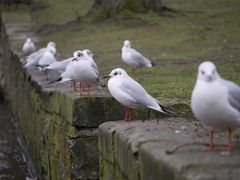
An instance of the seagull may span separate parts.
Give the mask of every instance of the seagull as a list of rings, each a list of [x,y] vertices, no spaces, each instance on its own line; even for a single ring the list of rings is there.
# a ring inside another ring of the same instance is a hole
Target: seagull
[[[25,63],[24,68],[27,68],[34,67],[38,65],[39,61],[42,57],[47,49],[51,49],[52,53],[53,51],[55,55],[56,53],[56,45],[55,43],[51,41],[51,42],[48,43],[46,47],[42,48],[35,52],[29,55],[27,59],[26,60],[26,65]]]
[[[55,82],[58,83],[62,83],[66,82],[71,81],[71,88],[73,85],[75,92],[76,90],[76,81],[74,80],[73,73],[73,68],[75,61],[71,61],[67,66],[65,71],[58,77],[58,79],[51,81],[48,82],[48,84],[55,83]]]
[[[81,52],[83,52],[84,56],[88,58],[92,65],[96,70],[96,71],[100,71],[98,69],[98,67],[96,63],[93,59],[94,54],[88,49],[85,49]]]
[[[56,62],[56,59],[54,55],[56,52],[55,50],[54,52],[54,48],[47,48],[47,49],[44,53],[40,60],[39,61],[37,66],[41,68],[42,69],[43,69],[55,62]]]
[[[217,71],[216,66],[210,61],[205,61],[199,65],[198,69],[198,73],[196,83],[192,93],[191,102],[191,107],[194,115],[198,119],[205,124],[213,128],[212,129],[210,135],[210,144],[208,148],[208,152],[214,149],[214,144],[213,140],[214,136],[214,129],[227,130],[228,134],[228,143],[227,150],[230,151],[232,150],[232,130],[240,127],[240,86],[231,81],[227,80],[221,78]]]
[[[73,76],[75,81],[80,82],[80,85],[83,87],[87,85],[88,87],[88,94],[90,89],[91,85],[104,86],[100,80],[100,78],[96,63],[93,60],[89,55],[84,52],[79,52],[74,54],[74,59],[72,60],[77,62],[75,64],[73,67]],[[82,89],[80,86],[80,95],[82,95]]]
[[[58,61],[54,62],[44,69],[56,71],[60,73],[63,73],[66,69],[69,63],[72,62],[73,57],[72,57],[65,59],[61,61]]]
[[[150,60],[145,57],[140,53],[131,47],[131,42],[129,40],[125,40],[122,49],[122,58],[123,62],[132,67],[132,73],[134,73],[134,70],[138,67],[153,67],[154,65]]]
[[[30,38],[27,38],[22,48],[23,56],[27,56],[34,52],[35,50],[35,46],[33,42]]]
[[[91,62],[91,66],[95,69],[95,71],[98,75],[99,77],[100,75],[99,70],[97,65],[93,58],[93,56],[95,56],[89,49],[85,49],[82,51],[84,56]],[[100,83],[97,84],[100,85],[102,87],[106,86],[100,81],[100,77],[99,79]]]
[[[53,63],[56,62],[56,57],[55,59],[54,53],[56,53],[55,49],[53,48],[47,48],[47,49],[44,53],[40,60],[39,61],[37,66],[39,69],[39,70],[44,72],[46,76],[47,81],[48,79],[48,70],[45,68],[47,67]]]
[[[118,69],[113,69],[109,75],[104,77],[105,78],[109,78],[108,84],[108,88],[112,96],[119,102],[125,106],[126,106],[125,113],[125,119],[123,120],[127,121],[131,120],[131,115],[129,112],[129,108],[144,108],[149,110],[148,113],[148,119],[150,115],[150,110],[154,110],[168,115],[176,116],[176,114],[175,113],[168,110],[160,104],[160,102],[147,93],[143,87],[136,81],[129,76],[126,72],[126,71],[120,68],[116,68]]]
[[[82,51],[80,50],[78,50],[73,53],[73,57],[71,58],[71,62],[69,62],[64,72],[60,75],[58,79],[48,82],[51,83],[55,83],[53,82],[62,83],[69,81],[72,81],[73,83],[74,89],[76,92],[76,83],[75,85],[76,80],[74,78],[73,71],[73,67],[74,67],[76,63],[76,59],[79,52],[80,53],[82,54]]]

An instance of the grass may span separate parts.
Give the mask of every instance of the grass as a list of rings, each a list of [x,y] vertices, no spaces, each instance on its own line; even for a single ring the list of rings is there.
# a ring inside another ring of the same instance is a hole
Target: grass
[[[102,74],[108,74],[113,68],[122,67],[129,72],[130,68],[123,64],[120,52],[124,39],[130,39],[134,48],[138,50],[157,64],[156,68],[144,68],[137,70],[135,77],[146,89],[149,93],[165,104],[180,103],[189,104],[190,100],[191,92],[194,86],[198,65],[203,61],[207,59],[212,60],[217,65],[219,73],[225,78],[232,80],[240,85],[240,38],[239,34],[240,28],[240,2],[237,0],[193,0],[164,0],[163,3],[167,6],[174,9],[180,13],[172,14],[166,13],[161,15],[151,12],[144,14],[132,14],[128,12],[124,12],[118,16],[99,22],[92,23],[85,21],[81,21],[74,30],[67,26],[59,31],[58,30],[51,33],[42,35],[42,44],[50,40],[55,41],[62,58],[71,56],[74,50],[88,48],[98,55],[95,59],[100,68]],[[54,25],[63,25],[75,20],[86,13],[93,1],[77,0],[70,1],[62,0],[43,0],[41,1],[48,4],[47,8],[31,12],[39,28],[42,28],[49,24]]]
[[[93,0],[73,0],[69,1],[65,0],[41,0],[40,2],[46,6],[46,8],[41,9],[33,11],[33,16],[36,22],[42,25],[56,25],[63,24],[69,21],[74,20],[80,17],[86,13],[93,2]]]

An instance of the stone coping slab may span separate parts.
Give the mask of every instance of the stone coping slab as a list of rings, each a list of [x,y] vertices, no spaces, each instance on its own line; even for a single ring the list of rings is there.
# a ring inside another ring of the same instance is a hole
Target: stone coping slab
[[[212,152],[204,152],[208,148],[202,144],[209,143],[209,129],[202,126],[199,122],[191,121],[181,118],[166,118],[162,120],[140,121],[122,122],[106,122],[99,126],[99,131],[100,173],[101,179],[108,180],[112,179],[133,180],[159,180],[164,179],[172,180],[187,179],[191,180],[228,179],[238,179],[240,172],[240,161],[238,141],[234,138],[234,151],[230,153],[224,150],[227,140],[225,134],[220,131],[215,134],[215,141],[218,145],[216,151]],[[172,154],[168,154],[167,151],[174,149],[174,146],[185,143],[197,143],[182,148]]]

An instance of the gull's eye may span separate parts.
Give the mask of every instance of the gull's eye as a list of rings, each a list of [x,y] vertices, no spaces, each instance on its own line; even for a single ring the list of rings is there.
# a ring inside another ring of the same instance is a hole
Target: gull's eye
[[[79,52],[78,54],[78,58],[79,57],[83,56],[83,54]]]
[[[202,70],[201,73],[203,75],[206,73]]]
[[[115,76],[119,73],[115,72],[114,75]]]
[[[212,72],[213,76],[215,74],[215,70],[213,70]]]

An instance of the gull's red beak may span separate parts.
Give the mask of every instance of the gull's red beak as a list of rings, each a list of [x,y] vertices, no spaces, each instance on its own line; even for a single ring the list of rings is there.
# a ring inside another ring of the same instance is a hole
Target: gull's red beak
[[[103,79],[108,79],[112,76],[106,75],[108,76],[104,76]]]

